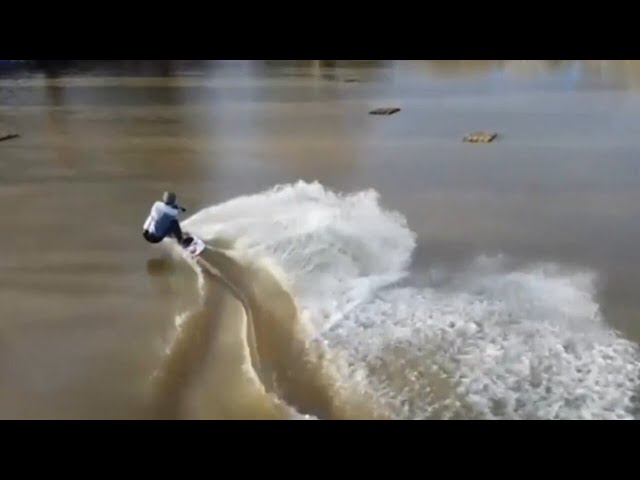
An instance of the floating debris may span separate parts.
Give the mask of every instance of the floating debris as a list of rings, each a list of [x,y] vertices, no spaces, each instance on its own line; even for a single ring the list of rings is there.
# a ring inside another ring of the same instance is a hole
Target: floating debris
[[[360,81],[360,79],[356,77],[348,77],[344,79],[345,84],[346,83],[359,83]]]
[[[17,133],[9,131],[1,130],[0,131],[0,141],[7,140],[19,137]]]
[[[369,112],[369,114],[374,115],[392,115],[400,111],[402,109],[398,108],[378,108]]]
[[[488,132],[476,131],[478,132],[473,132],[465,136],[463,139],[464,142],[473,143],[489,143],[493,141],[497,137],[497,133],[492,132]]]

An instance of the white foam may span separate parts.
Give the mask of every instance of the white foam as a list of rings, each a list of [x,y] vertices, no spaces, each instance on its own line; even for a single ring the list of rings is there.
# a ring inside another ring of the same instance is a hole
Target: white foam
[[[299,182],[294,185],[284,185],[259,194],[242,197],[202,210],[184,222],[184,227],[205,240],[222,239],[234,241],[237,248],[244,250],[255,258],[268,257],[276,261],[288,277],[288,287],[303,310],[308,310],[314,325],[321,330],[325,329],[378,288],[396,281],[406,275],[415,243],[415,235],[407,228],[405,219],[399,213],[383,211],[379,206],[377,192],[370,190],[350,195],[340,195],[327,190],[319,184]]]
[[[473,268],[463,273],[446,289],[420,288],[392,289],[379,293],[372,302],[348,315],[327,334],[330,344],[355,346],[353,356],[362,369],[379,371],[378,383],[389,384],[394,374],[403,371],[408,381],[394,392],[398,405],[411,407],[403,413],[412,418],[429,416],[434,412],[463,415],[468,410],[481,418],[631,418],[634,407],[632,402],[638,387],[639,362],[636,346],[618,336],[604,324],[594,299],[593,276],[587,273],[561,273],[556,266],[547,265],[514,272],[480,273]],[[431,392],[436,378],[442,379],[439,392]],[[424,402],[428,396],[439,397],[438,401]]]
[[[462,273],[451,274],[443,285],[427,284],[399,288],[395,283],[406,275],[416,238],[400,214],[382,209],[376,192],[368,191],[346,196],[333,193],[318,184],[298,183],[230,201],[201,211],[185,222],[185,227],[204,239],[225,238],[255,258],[266,258],[278,265],[301,310],[336,356],[341,376],[359,389],[368,389],[384,399],[391,415],[401,418],[449,417],[454,416],[489,418],[632,418],[635,393],[639,386],[639,356],[637,346],[621,338],[603,321],[595,297],[595,273],[569,270],[557,265],[538,265],[510,271],[501,259],[481,258]]]

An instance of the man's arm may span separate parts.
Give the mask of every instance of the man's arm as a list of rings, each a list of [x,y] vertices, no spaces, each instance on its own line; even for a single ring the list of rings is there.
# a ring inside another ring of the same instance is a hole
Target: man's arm
[[[187,210],[182,207],[176,204],[170,206],[161,202],[158,202],[156,208],[174,217],[177,217],[180,212],[184,212]]]

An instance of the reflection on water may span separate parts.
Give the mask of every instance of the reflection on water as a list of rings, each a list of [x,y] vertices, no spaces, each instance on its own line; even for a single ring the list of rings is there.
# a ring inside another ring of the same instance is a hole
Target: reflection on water
[[[153,277],[160,276],[164,275],[170,272],[172,268],[172,264],[165,258],[152,258],[147,261],[147,271],[149,275]]]
[[[2,64],[0,68],[0,82],[16,78],[25,84],[27,78],[93,77],[165,78],[201,80],[243,79],[241,83],[248,78],[279,79],[313,79],[326,82],[386,83],[400,85],[410,78],[428,85],[434,82],[440,85],[449,81],[465,81],[465,87],[473,91],[485,85],[483,91],[517,91],[520,82],[533,82],[530,87],[565,91],[599,89],[637,89],[640,84],[640,61],[634,60],[575,61],[570,60],[442,60],[405,62],[386,60],[359,61],[355,60],[278,60],[248,61],[195,61],[175,60],[153,61],[73,61],[49,60]],[[134,105],[148,103],[167,104],[166,90],[176,90],[177,84],[150,84],[153,88],[147,91],[145,96],[131,95],[124,86],[111,85],[111,89],[117,90],[116,103]],[[201,91],[208,84],[196,83],[189,89],[180,89],[184,94],[184,101],[198,103],[203,102],[209,94]],[[37,103],[34,93],[14,92],[15,96],[8,96],[5,90],[0,100],[5,104]],[[74,98],[81,102],[96,101],[78,85]],[[409,70],[417,76],[408,77]],[[5,83],[3,90],[11,86]],[[241,93],[236,98],[245,98]]]
[[[419,64],[427,77],[442,78],[474,78],[491,76],[497,73],[507,73],[526,78],[566,71],[578,65],[581,74],[586,80],[616,83],[634,88],[640,78],[640,60],[594,60],[584,61],[562,60],[441,60],[414,62],[402,62],[386,60],[264,60],[248,62],[255,72],[264,76],[275,74],[297,76],[311,76],[318,75],[328,79],[338,78],[338,72],[345,69],[357,70],[358,74],[364,78],[371,74],[375,78],[383,69],[392,69],[400,63],[412,63]],[[29,74],[43,74],[50,79],[62,75],[89,75],[100,76],[111,75],[133,77],[165,77],[195,74],[208,76],[231,71],[238,68],[243,62],[217,61],[154,60],[150,61],[128,60],[96,61],[46,60],[2,64],[0,70],[0,78]]]

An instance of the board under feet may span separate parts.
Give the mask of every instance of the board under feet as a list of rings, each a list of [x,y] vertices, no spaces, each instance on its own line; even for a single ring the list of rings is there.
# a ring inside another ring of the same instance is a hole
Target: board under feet
[[[204,242],[193,234],[185,234],[181,246],[191,255],[195,257],[199,255],[204,250],[206,246]]]

